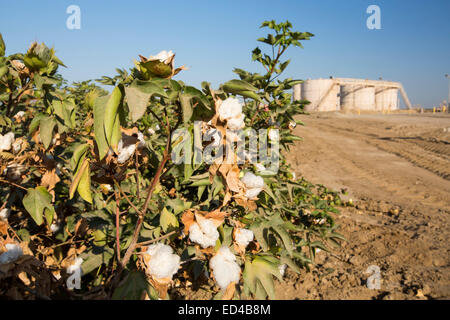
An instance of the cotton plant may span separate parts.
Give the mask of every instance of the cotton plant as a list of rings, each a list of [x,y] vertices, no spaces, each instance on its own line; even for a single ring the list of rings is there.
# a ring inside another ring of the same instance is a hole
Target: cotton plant
[[[298,81],[279,77],[289,62],[281,60],[284,50],[310,38],[310,34],[292,31],[290,23],[269,21],[262,24],[276,34],[260,40],[274,48],[264,55],[258,47],[251,56],[267,73],[261,74],[234,69],[238,77],[213,88],[207,81],[198,88],[177,79],[176,75],[186,68],[176,66],[175,51],[154,49],[145,57],[141,54],[129,70],[117,68],[117,75],[96,80],[112,90],[106,90],[88,80],[68,85],[63,82],[59,69],[63,64],[55,55],[55,50],[34,42],[23,56],[0,57],[0,70],[8,80],[13,98],[8,104],[9,93],[0,85],[0,103],[8,107],[0,109],[1,202],[14,209],[14,219],[1,220],[11,238],[17,238],[29,245],[31,254],[53,272],[69,275],[62,294],[60,282],[35,288],[42,296],[76,298],[93,297],[103,299],[167,299],[172,292],[207,277],[218,285],[206,288],[206,294],[224,299],[241,298],[273,298],[273,282],[281,277],[279,266],[286,263],[293,271],[313,263],[313,257],[305,253],[313,241],[339,240],[330,214],[335,211],[326,197],[331,192],[322,190],[302,179],[294,179],[284,155],[297,137],[291,132],[295,115],[303,111],[303,103],[293,100],[289,92]],[[280,141],[280,166],[277,172],[266,171],[267,161],[249,149],[249,141],[240,135],[253,130],[265,133],[270,144]],[[206,162],[202,152],[209,146],[214,148],[214,161]],[[236,141],[244,143],[244,154],[229,147]],[[173,155],[178,149],[186,161],[178,163]],[[216,150],[230,150],[229,159]],[[325,219],[323,224],[316,224],[314,219]],[[49,287],[50,293],[39,291]],[[2,236],[0,240],[1,245],[7,238]]]

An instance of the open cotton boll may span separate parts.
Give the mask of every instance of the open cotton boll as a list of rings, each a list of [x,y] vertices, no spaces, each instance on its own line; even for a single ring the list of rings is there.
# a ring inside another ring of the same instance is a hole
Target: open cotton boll
[[[178,270],[180,266],[180,257],[173,253],[173,249],[169,246],[161,243],[150,245],[147,252],[150,256],[150,260],[148,264],[149,271],[151,275],[158,279],[163,278],[171,278]]]
[[[244,247],[248,247],[247,246],[251,241],[253,241],[254,235],[254,234],[251,230],[242,228],[238,228],[236,231],[235,235],[235,239],[238,244]]]
[[[203,221],[193,223],[189,229],[189,239],[193,242],[200,244],[202,248],[206,248],[215,245],[219,237],[219,233],[217,229],[212,220],[208,219],[201,220]]]
[[[145,141],[144,136],[142,132],[138,132],[137,135],[138,140],[139,140],[138,144],[138,148],[143,148],[145,145]]]
[[[282,264],[278,266],[279,271],[281,276],[284,276],[287,266],[286,264]]]
[[[246,190],[245,195],[248,199],[253,199],[257,197],[262,190],[262,188],[251,188]]]
[[[126,146],[124,146],[124,143],[122,139],[121,139],[118,144],[118,152],[119,150],[118,159],[118,163],[125,163],[133,154],[135,152],[136,146],[135,144],[130,144]]]
[[[244,127],[244,121],[245,117],[244,114],[240,113],[238,116],[228,119],[227,122],[228,129],[233,130],[238,130]]]
[[[11,149],[11,146],[14,141],[14,133],[12,132],[10,132],[4,135],[4,136],[0,134],[0,152],[3,151],[7,151]]]
[[[53,223],[50,225],[50,229],[52,233],[54,233],[58,232],[60,228],[60,224],[54,223]]]
[[[3,208],[5,209],[0,210],[0,220],[7,220],[10,214],[11,210],[12,209],[7,208]]]
[[[173,56],[174,56],[174,54],[171,50],[169,51],[163,50],[160,52],[155,56],[150,56],[149,60],[158,60],[167,64],[169,59]]]
[[[16,244],[15,244],[10,243],[5,245],[7,251],[1,254],[0,257],[0,264],[5,264],[13,262],[23,255],[23,252],[20,246]]]
[[[225,99],[221,104],[218,110],[219,116],[222,121],[231,119],[236,117],[242,113],[242,105],[237,98],[230,98],[232,97]]]
[[[257,188],[263,188],[264,186],[264,180],[262,177],[258,176],[257,176],[251,172],[246,172],[242,178],[241,179],[241,180],[248,189]]]
[[[222,246],[214,257],[210,261],[210,266],[213,271],[214,278],[221,289],[225,290],[231,282],[239,282],[241,270],[239,266],[236,262],[236,258],[234,254],[230,250],[227,246]]]
[[[14,115],[14,119],[15,118],[23,117],[25,114],[25,112],[24,111],[20,111],[18,112]]]
[[[13,151],[14,153],[18,153],[21,149],[22,141],[20,140],[16,140],[12,145]]]

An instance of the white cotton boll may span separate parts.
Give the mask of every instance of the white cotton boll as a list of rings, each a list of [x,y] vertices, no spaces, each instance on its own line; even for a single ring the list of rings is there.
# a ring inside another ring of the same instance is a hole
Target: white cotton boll
[[[193,242],[200,244],[202,248],[206,248],[211,246],[215,246],[216,242],[219,237],[219,233],[217,229],[211,219],[205,219],[200,222],[196,222],[192,224],[189,230],[189,239]]]
[[[25,112],[24,111],[20,111],[18,112],[14,115],[14,119],[15,118],[23,117],[25,114]]]
[[[148,132],[150,135],[154,135],[155,134],[155,130],[151,128],[150,129],[149,127]]]
[[[157,123],[155,126],[156,131],[159,131],[160,129],[160,127]]]
[[[14,133],[12,132],[10,132],[4,135],[4,136],[0,134],[0,152],[3,151],[7,151],[11,149],[11,146],[14,141]]]
[[[294,129],[297,125],[298,124],[294,121],[291,121],[289,124],[289,128]]]
[[[244,122],[245,118],[244,114],[241,113],[237,116],[227,120],[227,123],[228,129],[233,130],[238,130],[244,127],[245,123]]]
[[[54,223],[52,223],[50,227],[51,232],[54,233],[58,232],[60,229],[60,224]]]
[[[20,140],[15,141],[12,145],[13,151],[15,154],[19,152],[21,149],[22,141]]]
[[[262,177],[258,176],[257,176],[251,172],[246,172],[244,176],[241,179],[241,180],[248,189],[257,188],[263,188],[264,186],[264,180]]]
[[[123,141],[122,138],[119,142],[118,147],[119,154],[118,155],[118,163],[125,163],[133,154],[135,152],[136,146],[135,144],[131,144],[126,146],[123,146]]]
[[[1,254],[0,257],[0,264],[5,264],[13,262],[23,255],[23,252],[20,246],[16,244],[12,244],[10,243],[5,245],[7,251]]]
[[[149,271],[151,275],[158,279],[163,278],[171,278],[178,270],[180,266],[180,258],[178,255],[174,254],[172,249],[170,246],[160,243],[150,245],[147,252],[150,256],[150,260],[148,264]]]
[[[210,261],[210,266],[213,271],[214,278],[221,289],[225,290],[231,282],[239,283],[240,275],[241,270],[239,266],[236,262],[236,258],[234,254],[230,250],[227,246],[222,246],[214,257]]]
[[[171,50],[169,51],[163,50],[160,52],[155,56],[150,56],[150,59],[148,60],[158,60],[161,62],[168,63],[168,61],[174,54]]]
[[[246,191],[245,196],[249,199],[253,199],[257,197],[262,190],[262,188],[251,188]]]
[[[139,132],[137,134],[138,137],[137,137],[139,141],[138,144],[138,148],[141,148],[145,146],[145,139],[143,133]]]
[[[10,215],[11,209],[7,208],[3,208],[5,209],[0,210],[0,220],[6,220],[8,219]]]
[[[281,276],[283,277],[285,273],[287,266],[286,264],[282,264],[278,266],[279,271]]]
[[[221,104],[218,110],[219,116],[222,121],[230,119],[236,117],[242,113],[242,105],[237,98],[230,98],[232,97],[225,99]]]
[[[235,239],[238,244],[244,247],[248,247],[247,246],[254,238],[254,234],[252,230],[242,228],[238,228],[236,231],[235,235]]]

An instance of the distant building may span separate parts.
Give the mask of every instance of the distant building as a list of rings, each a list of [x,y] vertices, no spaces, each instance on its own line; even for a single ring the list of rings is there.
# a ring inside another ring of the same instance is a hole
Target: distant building
[[[378,80],[371,80],[344,78],[334,78],[330,77],[329,79],[310,79],[294,86],[293,90],[294,96],[294,100],[307,100],[311,102],[306,107],[306,111],[324,111],[371,110],[378,111],[399,109],[399,105],[398,92],[400,92],[407,107],[411,110],[411,105],[402,84],[398,82],[394,82]]]

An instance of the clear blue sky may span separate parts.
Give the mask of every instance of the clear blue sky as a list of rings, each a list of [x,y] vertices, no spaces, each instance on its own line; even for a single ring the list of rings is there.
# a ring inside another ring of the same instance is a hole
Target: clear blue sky
[[[140,54],[147,56],[155,54],[164,49],[176,52],[175,66],[184,64],[190,68],[176,77],[198,87],[202,80],[212,81],[213,87],[235,77],[232,68],[237,67],[252,71],[261,71],[257,63],[251,61],[251,50],[258,45],[256,38],[266,35],[264,29],[258,29],[263,20],[290,20],[296,30],[314,32],[312,40],[304,42],[304,49],[294,48],[286,53],[292,61],[286,72],[286,76],[302,79],[333,76],[378,79],[381,75],[384,79],[402,82],[413,104],[420,104],[427,107],[437,105],[448,96],[448,81],[444,76],[445,72],[450,74],[450,0],[421,1],[391,0],[382,1],[350,0],[341,1],[327,0],[319,1],[294,0],[196,1],[173,1],[53,0],[1,0],[0,31],[5,39],[8,54],[26,50],[31,42],[36,40],[55,47],[58,56],[69,67],[61,72],[70,82],[95,78],[105,75],[115,75],[115,67],[132,67],[132,61]],[[366,9],[371,3],[381,7],[381,30],[369,30],[366,26]],[[67,13],[66,8],[73,3],[81,8],[81,30],[70,30],[66,28]]]

